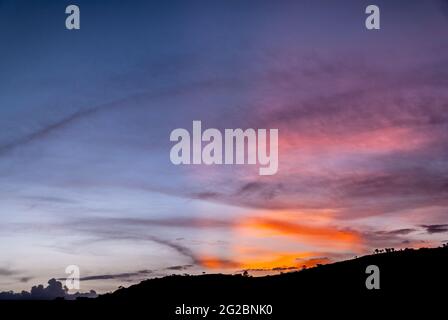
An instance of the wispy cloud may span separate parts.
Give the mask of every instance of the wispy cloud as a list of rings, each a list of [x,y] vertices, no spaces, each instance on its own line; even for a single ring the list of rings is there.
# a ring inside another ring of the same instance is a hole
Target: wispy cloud
[[[18,271],[10,269],[11,268],[0,268],[0,276],[9,276],[14,275],[18,273]]]
[[[140,270],[140,271],[125,273],[110,274],[94,275],[82,277],[80,280],[83,281],[104,280],[119,279],[132,279],[138,277],[148,277],[154,271],[148,270]],[[65,280],[65,278],[60,278],[62,279],[57,279],[60,280]]]
[[[448,232],[448,224],[435,224],[433,225],[422,225],[422,227],[426,229],[426,233],[427,232],[430,234],[439,233],[443,233]]]

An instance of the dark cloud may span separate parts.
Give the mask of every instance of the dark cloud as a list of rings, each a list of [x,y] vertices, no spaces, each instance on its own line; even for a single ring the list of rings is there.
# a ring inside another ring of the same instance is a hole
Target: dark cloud
[[[195,193],[191,194],[191,197],[195,199],[207,200],[211,199],[211,200],[219,198],[221,195],[220,193],[216,192],[198,192],[200,193]]]
[[[150,241],[167,247],[188,258],[192,264],[201,265],[201,261],[191,249],[182,244],[183,238],[177,238],[174,240],[165,239],[155,234],[161,231],[156,229],[161,227],[174,228],[224,228],[233,226],[235,222],[229,220],[217,219],[176,217],[160,219],[124,218],[100,218],[88,218],[72,221],[68,224],[62,224],[39,225],[38,229],[65,230],[69,224],[72,230],[94,237],[91,241],[125,240],[142,241]],[[15,228],[36,228],[36,224],[20,224]],[[150,227],[154,228],[154,234],[149,234]]]
[[[265,269],[261,268],[257,268],[241,270],[240,272],[246,271],[251,272],[264,272],[275,271],[279,272],[286,271],[292,271],[301,269],[298,267],[292,266],[290,267],[281,267],[267,268]]]
[[[432,166],[423,166],[430,161],[417,155],[413,159],[411,155],[397,155],[370,159],[373,164],[382,167],[381,173],[354,173],[340,174],[336,172],[332,175],[300,176],[283,176],[278,178],[274,177],[271,181],[245,183],[240,185],[236,182],[233,187],[238,191],[230,194],[217,194],[213,197],[205,199],[245,207],[265,209],[309,209],[332,208],[337,209],[338,218],[346,218],[376,215],[404,210],[409,208],[413,209],[437,204],[441,206],[448,206],[448,168]],[[366,202],[375,197],[375,206],[366,206]],[[414,163],[423,163],[417,167]],[[441,160],[446,155],[440,155]],[[402,168],[398,168],[401,164]]]
[[[268,200],[273,200],[278,195],[283,193],[285,189],[284,184],[276,182],[272,183],[263,183],[254,181],[256,182],[250,182],[243,185],[239,188],[235,194],[241,197],[245,197],[246,199],[251,197],[262,198]]]
[[[239,191],[242,192],[247,192],[256,191],[262,188],[263,184],[258,182],[249,182],[241,187]]]
[[[94,275],[83,277],[79,280],[84,281],[107,280],[117,280],[115,279],[126,281],[133,281],[138,280],[142,278],[146,278],[155,272],[152,270],[139,270],[134,272],[119,273],[111,274],[104,274]],[[165,270],[176,271],[187,270],[195,265],[190,264],[185,265],[181,265],[171,266],[164,269]],[[60,278],[56,280],[64,281],[66,278]]]
[[[374,231],[369,231],[362,234],[363,238],[366,239],[371,247],[387,247],[394,246],[398,247],[403,244],[408,244],[412,242],[406,238],[411,234],[419,231],[419,229],[413,228],[401,228],[403,229],[398,229],[383,231],[384,230]]]
[[[19,273],[15,270],[14,270],[7,268],[0,268],[0,276],[9,276]]]
[[[33,279],[33,277],[29,277],[29,276],[27,277],[21,277],[18,279],[20,282],[25,283],[32,279]]]
[[[197,264],[199,260],[192,250],[186,247],[179,244],[173,243],[170,241],[162,239],[152,236],[148,236],[147,239],[155,242],[169,247],[173,249],[179,253],[180,254],[189,258],[190,258],[193,263]]]
[[[174,228],[178,227],[181,228],[224,228],[233,226],[235,222],[231,220],[202,217],[198,218],[194,217],[177,216],[166,218],[101,218],[97,217],[93,218],[86,218],[81,220],[73,221],[72,225],[86,231],[96,228],[102,232],[107,232],[107,230],[112,230],[116,228],[133,230],[141,228],[145,228],[147,230],[151,227],[157,228],[161,227]]]
[[[441,233],[448,232],[448,224],[434,224],[430,225],[421,225],[421,227],[425,228],[427,233],[432,234],[437,233]]]
[[[188,265],[179,265],[167,267],[166,270],[180,271],[183,270],[189,269],[194,266],[190,264],[186,264]]]
[[[219,191],[207,192],[200,192],[187,194],[186,197],[196,199],[234,205],[241,207],[264,209],[280,209],[289,207],[289,203],[285,202],[279,195],[288,195],[291,191],[285,193],[284,184],[276,182],[272,183],[260,182],[251,182],[240,185],[238,181],[234,181],[233,187],[235,190],[228,193],[218,192]]]
[[[82,281],[105,280],[116,279],[128,279],[137,277],[146,276],[152,273],[152,271],[150,270],[139,270],[141,271],[126,273],[111,274],[97,275],[87,276],[80,279]],[[61,280],[65,280],[63,279],[58,279]]]
[[[23,291],[20,293],[15,293],[11,291],[5,292],[0,292],[0,300],[52,300],[57,298],[74,299],[78,297],[84,297],[93,298],[97,296],[96,292],[92,290],[90,292],[82,293],[78,292],[74,294],[69,294],[67,289],[63,287],[62,283],[53,278],[48,281],[48,285],[46,288],[42,285],[33,286],[30,291],[31,292]]]
[[[86,117],[102,109],[101,107],[97,107],[89,110],[84,110],[76,112],[73,114],[51,124],[26,136],[22,137],[10,142],[0,146],[0,156],[20,146],[25,145],[32,142],[44,137],[54,131],[62,128],[76,120]]]
[[[382,197],[400,196],[401,198],[419,195],[432,196],[439,195],[439,196],[448,194],[448,177],[441,176],[434,172],[430,168],[418,167],[407,169],[403,169],[388,173],[364,175],[351,177],[338,181],[335,185],[345,193],[347,197],[354,198],[369,197],[373,196]]]
[[[193,263],[197,262],[195,254],[188,248],[179,243],[179,241],[175,242],[160,237],[155,235],[148,234],[148,227],[153,226],[177,227],[188,226],[192,227],[200,225],[201,221],[180,218],[179,220],[173,219],[154,219],[120,218],[88,218],[72,222],[70,227],[82,232],[93,236],[98,240],[123,240],[150,241],[168,247],[172,249],[181,255],[189,258]],[[54,225],[53,228],[66,228],[65,224],[61,225]]]
[[[404,229],[399,229],[388,231],[377,231],[376,234],[381,235],[406,235],[413,232],[417,231],[416,229],[410,228],[402,228]]]
[[[15,270],[8,268],[0,268],[0,276],[6,276],[8,277],[15,276],[15,278],[19,281],[23,283],[25,283],[32,279],[34,277],[28,276],[20,276],[21,272],[17,270]]]
[[[299,268],[297,267],[276,267],[271,269],[273,270],[271,271],[285,271],[296,270]]]
[[[93,234],[100,236],[104,239],[115,239],[128,240],[147,241],[151,241],[156,243],[162,245],[166,246],[172,249],[181,255],[186,257],[190,259],[193,263],[197,263],[198,261],[196,256],[191,249],[182,245],[178,243],[174,243],[171,241],[155,236],[142,234],[137,232],[138,233],[130,233],[122,230],[118,236],[115,232],[107,232],[93,231]]]
[[[67,204],[72,204],[76,203],[76,201],[69,199],[61,197],[51,196],[21,196],[22,199],[29,200],[37,201],[42,202],[56,203]]]
[[[141,219],[125,218],[109,219],[102,222],[103,223],[117,223],[121,225],[136,226],[140,226],[169,227],[196,228],[213,228],[228,227],[233,225],[232,221],[222,219],[218,219],[183,217],[170,217],[172,218],[152,219]]]

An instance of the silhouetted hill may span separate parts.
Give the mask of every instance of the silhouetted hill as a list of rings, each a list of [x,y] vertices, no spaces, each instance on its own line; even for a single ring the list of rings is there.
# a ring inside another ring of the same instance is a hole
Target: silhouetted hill
[[[448,247],[440,248],[397,251],[367,256],[299,271],[270,276],[260,277],[215,274],[192,276],[181,276],[177,275],[147,280],[127,288],[123,288],[109,294],[102,295],[95,299],[71,301],[36,302],[33,307],[69,309],[74,312],[122,313],[127,314],[136,312],[149,319],[152,315],[159,319],[199,319],[203,316],[175,316],[176,307],[184,305],[191,306],[210,306],[206,319],[238,319],[239,316],[219,315],[221,305],[241,305],[245,304],[272,305],[273,315],[239,315],[244,319],[288,319],[295,315],[305,312],[314,312],[320,314],[331,314],[349,312],[356,306],[364,306],[369,313],[398,306],[401,313],[410,312],[429,299],[434,299],[432,309],[443,306],[437,303],[438,298],[445,299],[448,288]],[[380,271],[380,289],[367,290],[365,283],[367,277],[366,268],[370,265],[377,265]],[[24,302],[16,302],[19,307]]]

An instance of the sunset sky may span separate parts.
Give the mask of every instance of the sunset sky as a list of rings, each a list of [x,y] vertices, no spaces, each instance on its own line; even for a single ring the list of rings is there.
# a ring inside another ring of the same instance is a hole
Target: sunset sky
[[[64,278],[66,265],[79,265],[81,273],[81,290],[108,291],[146,279],[174,273],[235,272],[249,269],[251,274],[263,274],[346,259],[370,253],[376,248],[438,246],[448,237],[448,1],[360,1],[93,1],[0,1],[0,291],[21,291],[54,278]],[[201,120],[205,128],[279,128],[279,172],[274,176],[260,176],[256,165],[205,166],[174,166],[170,161],[170,132],[177,128],[191,129],[193,120]],[[381,8],[381,30],[367,31],[364,25],[366,5],[375,4]],[[81,30],[65,30],[65,6],[77,3],[81,10]]]

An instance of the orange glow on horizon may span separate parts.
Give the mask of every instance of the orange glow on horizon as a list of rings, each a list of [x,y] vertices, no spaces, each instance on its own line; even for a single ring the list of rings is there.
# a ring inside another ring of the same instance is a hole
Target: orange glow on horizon
[[[276,253],[265,254],[261,256],[257,256],[256,258],[243,257],[241,262],[232,261],[210,256],[204,256],[199,259],[200,264],[204,267],[210,269],[234,269],[246,270],[269,271],[296,270],[306,267],[313,267],[319,264],[325,264],[332,261],[326,257],[319,257],[317,253],[280,253],[276,252]]]

